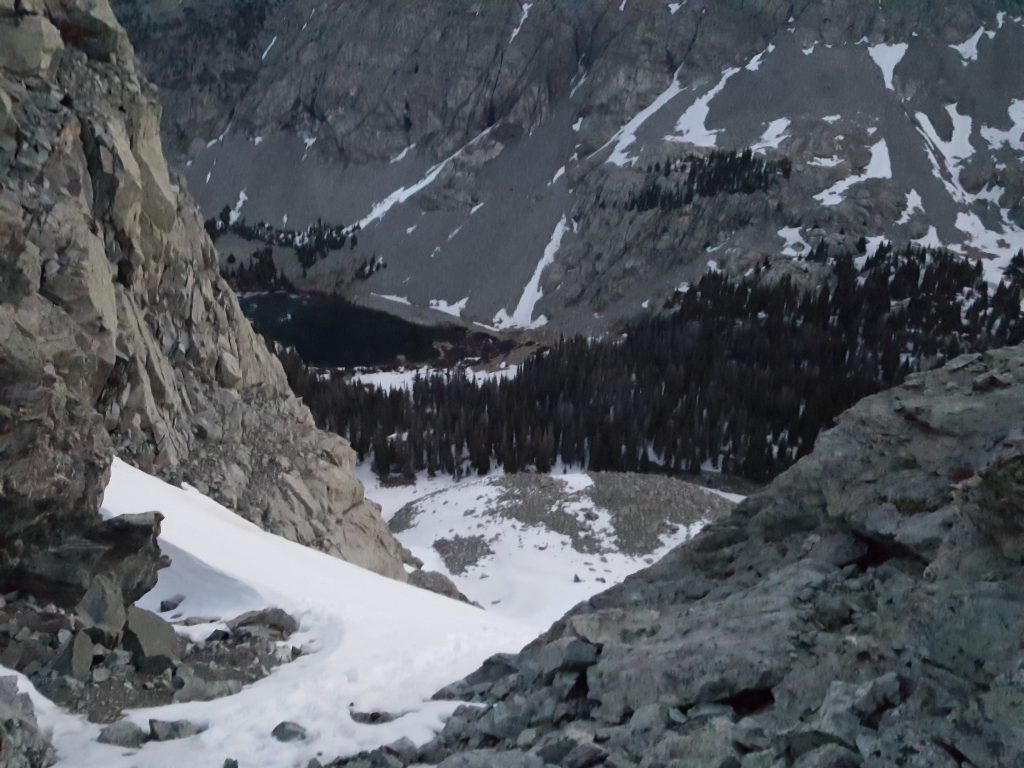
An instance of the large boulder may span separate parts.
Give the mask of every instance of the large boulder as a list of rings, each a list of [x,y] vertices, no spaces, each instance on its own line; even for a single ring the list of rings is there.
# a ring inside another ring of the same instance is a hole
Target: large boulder
[[[227,626],[233,632],[244,632],[263,631],[275,640],[285,640],[300,628],[297,620],[285,611],[279,608],[272,607],[264,609],[247,612],[228,621]]]
[[[4,576],[3,583],[7,589],[19,589],[69,608],[78,605],[99,576],[106,580],[97,589],[117,589],[126,604],[138,599],[156,584],[158,570],[170,562],[160,551],[158,541],[162,516],[158,512],[110,518],[84,529],[80,535],[70,535],[46,548],[34,549]]]
[[[119,586],[108,576],[100,575],[95,577],[86,593],[76,607],[76,615],[82,622],[90,636],[97,642],[103,643],[109,647],[116,645],[120,638],[126,620],[125,599]]]
[[[50,67],[55,54],[63,48],[63,42],[59,30],[44,16],[34,14],[20,17],[0,17],[0,66],[22,75],[40,75],[45,73]]]
[[[11,676],[0,678],[0,760],[0,764],[7,768],[44,768],[53,764],[56,759],[54,749],[48,739],[40,732],[31,700],[28,694],[18,692],[18,678]]]
[[[129,606],[124,627],[123,647],[132,653],[135,666],[142,672],[156,674],[173,668],[180,657],[181,643],[172,626],[154,613],[134,606]]]
[[[132,721],[125,718],[102,728],[97,739],[100,743],[108,744],[128,748],[140,748],[147,739],[147,734],[142,728]]]

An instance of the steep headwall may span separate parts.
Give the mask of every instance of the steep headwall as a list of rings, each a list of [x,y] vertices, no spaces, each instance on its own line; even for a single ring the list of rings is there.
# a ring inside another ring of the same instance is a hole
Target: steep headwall
[[[269,530],[396,578],[404,578],[400,549],[352,474],[354,454],[343,439],[317,430],[307,409],[291,393],[282,369],[243,316],[235,296],[218,275],[216,254],[193,202],[169,177],[159,135],[160,113],[153,87],[139,75],[128,39],[105,0],[0,0],[0,490],[0,545],[7,574],[38,549],[94,525],[111,458],[115,454],[148,471],[196,485]]]
[[[179,4],[113,0],[166,107],[162,128],[173,158],[208,218],[236,204],[245,221],[301,230],[320,221],[331,226],[361,224],[357,244],[311,258],[292,247],[274,247],[274,262],[295,284],[379,303],[375,296],[400,296],[425,310],[439,300],[460,305],[462,318],[500,327],[554,326],[559,331],[605,331],[629,317],[657,310],[681,283],[696,284],[710,266],[738,276],[763,263],[808,284],[823,279],[810,249],[851,253],[861,238],[945,245],[982,262],[993,280],[1024,243],[1024,180],[1020,134],[1024,94],[1019,72],[1024,29],[1020,0],[925,1],[657,0],[352,0],[324,3],[319,0],[185,0]],[[760,185],[724,185],[732,170],[688,195],[689,156],[752,148],[758,158],[789,160],[788,170]],[[227,237],[217,247],[245,262],[264,242]],[[389,269],[356,278],[363,261],[383,257]]]

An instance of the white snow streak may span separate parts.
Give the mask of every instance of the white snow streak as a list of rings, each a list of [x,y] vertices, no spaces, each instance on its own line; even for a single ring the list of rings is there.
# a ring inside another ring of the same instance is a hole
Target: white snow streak
[[[389,295],[374,293],[372,293],[373,296],[389,301],[406,305],[412,305],[408,298],[396,295]]]
[[[487,128],[454,153],[428,170],[424,177],[411,186],[398,189],[382,200],[374,204],[369,214],[359,221],[359,228],[364,229],[370,224],[383,218],[394,206],[404,202],[434,182],[447,165],[460,156],[464,151],[477,143],[490,132],[492,128]]]
[[[746,66],[746,70],[754,72],[759,70],[763,62],[764,57],[775,50],[775,44],[769,44],[767,48],[763,51],[754,56]]]
[[[956,102],[946,107],[953,126],[953,132],[950,141],[942,141],[927,115],[921,112],[916,113],[920,131],[927,141],[935,174],[946,187],[952,197],[959,202],[964,203],[968,202],[970,197],[960,183],[961,162],[975,154],[970,141],[972,130],[972,119],[968,116],[959,114]],[[948,178],[938,171],[936,158],[933,153],[938,153],[943,159]]]
[[[521,12],[521,16],[518,24],[511,34],[509,41],[509,45],[513,42],[520,32],[529,14],[530,9],[534,3],[530,2],[526,2],[522,4]]]
[[[682,85],[678,81],[679,70],[677,70],[669,87],[656,97],[652,103],[638,113],[610,139],[606,146],[614,142],[614,148],[607,162],[620,166],[630,165],[635,162],[635,158],[631,157],[626,151],[636,140],[636,132],[643,124],[683,90]]]
[[[407,146],[400,152],[389,160],[390,164],[395,164],[400,162],[415,148],[416,144],[414,143]]]
[[[265,60],[273,47],[276,43],[279,38],[275,35],[267,47],[262,54],[261,60]]]
[[[503,308],[498,311],[493,320],[494,325],[499,328],[506,327],[537,328],[547,324],[547,316],[541,315],[534,320],[533,315],[536,304],[544,295],[539,283],[543,272],[554,260],[568,227],[568,219],[564,215],[557,224],[540,260],[517,305],[511,316]]]
[[[248,198],[245,189],[244,189],[239,192],[239,197],[235,205],[229,213],[229,223],[233,224],[237,222],[241,215],[241,211]]]

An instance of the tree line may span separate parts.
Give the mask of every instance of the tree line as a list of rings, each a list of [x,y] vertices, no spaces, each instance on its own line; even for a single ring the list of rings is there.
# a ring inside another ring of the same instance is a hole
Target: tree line
[[[352,227],[325,224],[320,220],[303,230],[280,228],[266,222],[248,223],[243,216],[232,219],[230,206],[225,205],[218,216],[207,220],[203,225],[214,242],[224,234],[230,233],[250,242],[260,242],[266,245],[290,248],[294,250],[304,273],[319,260],[325,259],[331,251],[343,249],[347,245],[353,251],[358,244],[359,224]]]
[[[911,246],[897,250],[883,243],[858,271],[849,255],[833,258],[834,275],[826,285],[810,289],[785,277],[771,281],[759,273],[738,280],[711,273],[685,292],[677,293],[664,314],[629,325],[620,336],[598,340],[566,337],[524,363],[513,379],[473,381],[454,370],[418,378],[408,390],[385,391],[306,367],[294,352],[279,351],[294,390],[310,407],[320,425],[347,437],[361,458],[372,457],[374,469],[381,477],[427,473],[485,474],[498,464],[507,472],[526,470],[549,471],[557,462],[597,470],[696,472],[713,468],[764,483],[811,450],[817,437],[843,411],[863,397],[900,383],[911,372],[933,368],[960,354],[1024,341],[1021,295],[1024,290],[1024,253],[1016,258],[1003,282],[993,290],[982,277],[981,266],[944,251]]]
[[[789,159],[771,160],[757,156],[748,148],[741,152],[717,150],[703,156],[691,155],[684,158],[667,160],[648,167],[645,179],[641,187],[630,194],[625,201],[625,210],[642,212],[656,209],[672,210],[691,205],[695,197],[711,197],[725,193],[752,194],[759,191],[766,191],[779,177],[789,179],[793,165]]]

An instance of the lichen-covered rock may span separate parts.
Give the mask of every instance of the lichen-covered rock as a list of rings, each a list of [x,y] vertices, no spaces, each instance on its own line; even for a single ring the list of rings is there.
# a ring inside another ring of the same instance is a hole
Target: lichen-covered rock
[[[291,394],[282,367],[243,317],[236,298],[218,275],[216,255],[192,201],[170,178],[160,143],[160,114],[153,88],[139,76],[127,37],[106,0],[50,0],[0,12],[0,362],[0,586],[60,592],[62,605],[75,606],[99,569],[114,567],[110,554],[132,560],[131,546],[89,540],[114,453],[149,472],[194,484],[267,529],[403,581],[401,551],[353,475],[354,454],[344,439],[318,431],[308,410]],[[120,583],[128,603],[153,584],[142,559],[154,574],[160,555],[154,546],[134,557],[134,584]]]

